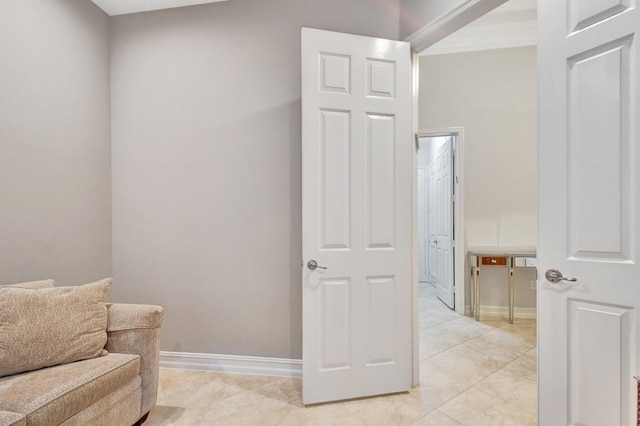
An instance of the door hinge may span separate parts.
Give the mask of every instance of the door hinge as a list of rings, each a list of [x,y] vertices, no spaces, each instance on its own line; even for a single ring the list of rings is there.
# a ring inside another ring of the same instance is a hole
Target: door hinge
[[[419,149],[419,138],[418,134],[415,134],[415,143],[416,151],[419,151],[420,147]]]

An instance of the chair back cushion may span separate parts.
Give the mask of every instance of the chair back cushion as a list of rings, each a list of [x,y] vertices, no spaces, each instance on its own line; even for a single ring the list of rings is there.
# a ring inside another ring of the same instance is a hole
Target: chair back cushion
[[[11,287],[0,287],[0,377],[41,368],[100,356],[107,353],[104,349],[107,339],[107,308],[105,304],[112,282],[111,278],[80,286],[43,288],[39,289]]]

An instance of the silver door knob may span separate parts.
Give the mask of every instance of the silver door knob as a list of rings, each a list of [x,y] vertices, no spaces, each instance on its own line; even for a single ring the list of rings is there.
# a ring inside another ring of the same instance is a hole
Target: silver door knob
[[[308,269],[312,270],[312,271],[318,268],[321,269],[327,269],[327,267],[321,266],[319,266],[315,260],[309,260],[307,264]]]
[[[566,281],[573,282],[577,282],[577,278],[569,278],[563,277],[562,273],[559,271],[555,269],[550,269],[545,272],[545,277],[549,282],[553,283],[557,283],[563,280]]]

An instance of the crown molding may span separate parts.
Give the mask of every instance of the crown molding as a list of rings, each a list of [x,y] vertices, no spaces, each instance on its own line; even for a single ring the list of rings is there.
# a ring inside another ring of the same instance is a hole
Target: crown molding
[[[491,25],[475,26],[477,27],[470,26],[461,30],[447,38],[433,45],[420,53],[420,56],[425,56],[476,51],[537,45],[537,24],[535,20],[512,23],[498,23]]]
[[[449,10],[408,37],[403,41],[410,42],[413,52],[421,52],[451,34],[506,2],[508,0],[465,0],[465,1]]]
[[[110,16],[114,16],[142,12],[164,9],[195,5],[225,1],[228,0],[90,0]]]

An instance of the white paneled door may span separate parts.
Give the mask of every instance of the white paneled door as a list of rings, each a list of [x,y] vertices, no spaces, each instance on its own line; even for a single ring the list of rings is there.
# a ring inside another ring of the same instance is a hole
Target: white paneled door
[[[428,282],[428,235],[427,222],[428,216],[427,171],[427,167],[419,167],[418,172],[418,258],[418,280],[422,282]]]
[[[446,143],[435,152],[435,159],[431,166],[433,170],[430,178],[433,182],[430,186],[434,192],[435,203],[431,208],[431,215],[434,215],[434,222],[435,228],[430,237],[435,259],[434,267],[436,279],[434,283],[439,298],[452,309],[454,308],[453,269],[453,210],[452,205],[453,195],[452,190],[453,186],[452,169],[453,158],[452,151],[452,138],[448,137]]]
[[[640,188],[639,159],[640,89],[637,84],[640,73],[640,14],[635,0],[538,0],[539,36],[539,264],[538,308],[539,358],[539,424],[547,426],[564,425],[634,425],[637,408],[635,375],[640,375],[640,290],[638,197]]]
[[[303,228],[303,402],[308,404],[409,390],[412,383],[412,190],[411,81],[410,48],[408,43],[308,29],[302,29],[302,154]]]
[[[429,282],[435,286],[440,278],[440,272],[438,266],[437,233],[438,227],[438,211],[437,170],[436,161],[434,160],[429,163],[428,172],[428,238],[429,242],[428,245],[429,267],[428,278]]]

